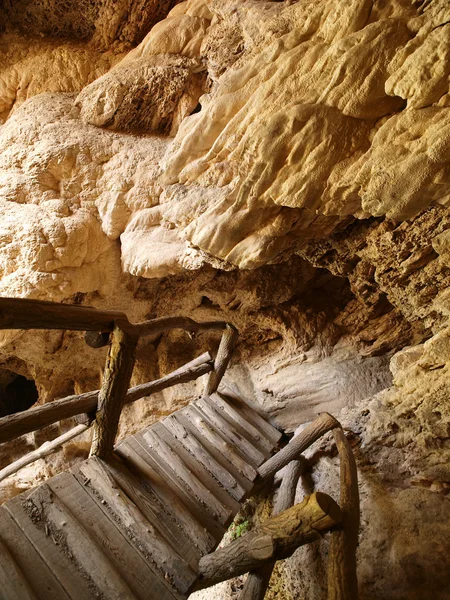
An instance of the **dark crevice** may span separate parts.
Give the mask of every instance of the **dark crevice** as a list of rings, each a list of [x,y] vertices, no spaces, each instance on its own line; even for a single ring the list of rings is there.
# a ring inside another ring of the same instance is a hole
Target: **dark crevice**
[[[32,406],[38,401],[39,395],[34,381],[30,380],[23,376],[6,369],[0,369],[0,417],[12,414],[26,410]]]

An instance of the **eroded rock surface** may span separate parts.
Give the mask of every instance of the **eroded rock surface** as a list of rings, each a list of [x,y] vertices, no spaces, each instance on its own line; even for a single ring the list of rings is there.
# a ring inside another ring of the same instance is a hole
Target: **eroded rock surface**
[[[447,565],[450,513],[448,382],[450,335],[450,200],[449,6],[446,0],[257,1],[233,0],[55,2],[54,0],[4,1],[0,11],[0,294],[79,303],[125,311],[132,321],[180,313],[199,320],[227,319],[239,328],[240,340],[226,382],[290,433],[325,409],[334,413],[348,430],[357,455],[361,482],[362,524],[358,561],[361,598],[449,599]],[[7,384],[16,373],[34,382],[41,402],[99,387],[106,349],[89,349],[78,332],[5,332],[0,335],[0,375]],[[177,330],[140,343],[132,384],[158,377],[217,344],[214,335],[189,336]],[[325,593],[326,540],[298,551],[275,576],[269,592],[275,598],[321,599]],[[145,399],[125,409],[120,430],[121,437],[188,403],[203,388],[200,380]],[[89,435],[1,484],[0,498],[22,491],[87,455]],[[337,463],[332,442],[325,440],[310,451],[315,473],[299,486],[299,496],[314,487],[337,496]],[[19,439],[0,450],[2,465],[71,426],[69,421]],[[232,598],[229,584],[220,593]],[[218,598],[218,590],[201,597]]]

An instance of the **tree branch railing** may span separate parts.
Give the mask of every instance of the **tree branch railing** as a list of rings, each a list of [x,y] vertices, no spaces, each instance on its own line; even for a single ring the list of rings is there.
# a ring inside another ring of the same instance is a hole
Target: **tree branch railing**
[[[276,515],[269,518],[261,525],[228,545],[200,558],[199,565],[199,576],[196,586],[196,590],[205,588],[225,580],[244,574],[249,571],[260,568],[269,561],[287,558],[300,546],[311,542],[320,539],[323,534],[341,522],[342,517],[340,509],[336,502],[329,496],[320,492],[316,492],[299,503]]]
[[[125,314],[118,311],[103,310],[75,305],[60,304],[35,300],[10,298],[0,298],[0,329],[56,329],[86,331],[85,340],[91,347],[98,348],[109,344],[109,350],[100,390],[72,396],[33,408],[25,412],[7,416],[0,419],[0,444],[66,418],[81,415],[93,415],[92,422],[84,423],[85,430],[78,425],[71,437],[69,432],[52,441],[55,445],[59,438],[61,444],[86,430],[92,423],[94,431],[90,454],[106,459],[112,454],[120,417],[124,405],[173,385],[193,380],[206,373],[210,374],[206,389],[216,391],[228,364],[237,339],[237,331],[231,324],[221,321],[199,323],[187,317],[163,317],[135,324],[130,323]],[[161,379],[128,389],[134,365],[137,343],[141,337],[158,334],[176,328],[194,333],[211,330],[223,332],[215,361],[208,352]],[[49,453],[55,448],[48,445],[30,453],[39,457],[44,452]]]
[[[237,339],[238,332],[231,324],[220,321],[200,323],[186,317],[166,317],[135,324],[130,323],[124,313],[32,300],[0,298],[0,329],[63,329],[86,331],[85,340],[93,348],[110,345],[101,390],[73,396],[0,419],[0,443],[76,415],[95,415],[95,419],[81,424],[0,471],[0,480],[19,468],[54,450],[57,446],[94,426],[91,454],[107,459],[112,453],[121,412],[124,405],[178,383],[189,381],[209,372],[205,395],[216,391],[228,365]],[[323,413],[288,444],[257,469],[258,481],[262,485],[270,481],[278,471],[293,461],[302,460],[301,454],[325,433],[333,431],[340,459],[340,506],[329,496],[320,492],[311,495],[301,503],[288,508],[286,497],[276,510],[276,514],[255,530],[200,560],[197,590],[250,571],[262,581],[256,586],[262,599],[274,561],[291,555],[296,548],[319,538],[327,531],[331,531],[328,561],[328,600],[357,600],[356,553],[359,523],[359,500],[356,464],[351,448],[339,422],[327,413]],[[160,333],[175,328],[196,332],[211,330],[223,332],[215,360],[207,353],[160,379],[128,389],[134,365],[136,345],[141,337]],[[288,494],[292,503],[294,484],[292,480]],[[298,464],[292,466],[294,477],[301,470]]]
[[[358,590],[356,568],[356,554],[360,514],[356,462],[350,445],[339,422],[330,414],[322,413],[285,447],[260,466],[257,471],[260,486],[266,485],[279,470],[288,467],[283,477],[279,495],[274,508],[274,515],[257,528],[226,546],[200,559],[199,576],[195,590],[202,589],[245,573],[250,572],[240,596],[240,600],[262,600],[265,595],[275,561],[289,557],[298,547],[316,540],[330,531],[330,540],[328,556],[328,585],[327,600],[358,600]],[[302,453],[329,430],[333,432],[340,460],[340,506],[327,494],[317,492],[305,498],[303,502],[293,506],[297,481],[306,464]]]

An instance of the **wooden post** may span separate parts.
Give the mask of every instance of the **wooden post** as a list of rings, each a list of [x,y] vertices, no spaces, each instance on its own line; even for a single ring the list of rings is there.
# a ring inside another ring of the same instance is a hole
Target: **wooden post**
[[[105,459],[111,456],[113,449],[121,413],[125,400],[134,365],[137,342],[139,338],[133,328],[127,328],[126,324],[119,323],[125,326],[123,330],[117,323],[114,329],[107,362],[105,367],[103,383],[99,393],[97,413],[95,418],[93,440],[90,454]]]
[[[300,456],[300,459],[292,461],[287,465],[286,470],[283,476],[274,507],[273,514],[277,515],[291,507],[295,501],[295,496],[298,480],[305,469],[307,462],[305,458]],[[259,569],[250,572],[245,582],[238,600],[264,600],[267,588],[269,584],[274,566],[276,561],[269,561]]]
[[[209,376],[205,391],[205,396],[209,396],[216,392],[231,359],[238,337],[238,332],[236,328],[230,324],[227,324],[223,333],[214,364],[214,369]]]
[[[340,423],[331,415],[327,413],[322,413],[307,427],[297,436],[292,439],[284,448],[264,463],[258,469],[258,474],[262,480],[269,479],[274,476],[276,472],[280,470],[290,462],[295,459],[318,439],[327,432],[337,427],[340,427]]]
[[[269,560],[287,558],[300,546],[318,539],[326,532],[341,521],[341,513],[339,507],[332,498],[321,492],[317,492],[308,497],[301,503],[269,519],[262,525],[226,546],[201,558],[199,562],[199,578],[196,589],[202,589],[261,567]]]
[[[342,525],[331,534],[328,559],[328,600],[358,600],[358,587],[356,567],[356,555],[360,515],[358,483],[357,478],[357,467],[351,447],[342,429],[338,428],[333,431],[340,458],[340,505],[342,512]]]

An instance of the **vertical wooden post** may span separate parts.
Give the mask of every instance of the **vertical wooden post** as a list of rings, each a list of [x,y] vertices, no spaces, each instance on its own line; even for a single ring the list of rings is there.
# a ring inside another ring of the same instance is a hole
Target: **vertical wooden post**
[[[328,600],[358,600],[358,586],[356,566],[356,553],[358,541],[358,535],[360,516],[359,495],[356,462],[350,444],[341,428],[335,428],[333,433],[339,454],[340,462],[340,507],[342,511],[342,525],[331,533],[328,560]]]
[[[120,416],[128,389],[134,365],[136,348],[138,340],[138,336],[131,324],[120,322],[120,326],[116,323],[112,336],[102,384],[99,394],[97,411],[94,424],[94,432],[90,455],[94,455],[104,459],[109,457],[112,453],[117,432]]]
[[[237,330],[232,324],[227,324],[221,338],[218,350],[214,363],[214,370],[210,373],[205,390],[205,396],[209,396],[217,391],[219,385],[224,375],[231,358],[239,335]]]
[[[306,459],[301,455],[298,460],[291,461],[287,466],[284,474],[276,501],[274,505],[273,516],[277,515],[294,505],[297,485],[299,478],[304,471],[307,465]],[[258,570],[250,571],[238,600],[264,600],[276,561],[269,561]]]

